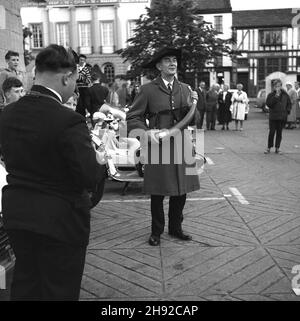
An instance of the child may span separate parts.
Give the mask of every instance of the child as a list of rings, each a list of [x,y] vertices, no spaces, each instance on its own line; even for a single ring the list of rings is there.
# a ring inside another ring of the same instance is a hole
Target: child
[[[76,109],[78,99],[78,95],[74,92],[74,93],[64,105],[64,106],[69,108],[75,111]]]

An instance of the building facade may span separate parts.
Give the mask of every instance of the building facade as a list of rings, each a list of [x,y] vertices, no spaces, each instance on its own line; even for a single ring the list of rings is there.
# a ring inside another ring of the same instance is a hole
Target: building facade
[[[117,50],[126,47],[126,42],[133,34],[136,20],[145,12],[145,8],[150,5],[150,1],[146,0],[47,0],[46,3],[34,3],[29,1],[25,1],[21,9],[21,14],[23,25],[30,28],[32,35],[27,41],[27,46],[33,53],[37,53],[43,48],[53,43],[69,47],[79,53],[85,54],[88,58],[88,62],[93,65],[97,63],[105,74],[109,82],[113,81],[116,75],[125,75],[129,67],[129,63],[124,63],[122,58],[114,52]]]
[[[232,9],[230,0],[195,0],[195,5],[197,9],[197,14],[202,17],[205,22],[210,23],[215,30],[219,33],[218,38],[225,40],[232,39]],[[231,87],[235,85],[232,81],[232,63],[231,59],[228,55],[224,55],[213,62],[207,63],[203,71],[198,77],[199,80],[204,80],[208,86],[216,83],[223,84],[227,84],[231,86]]]
[[[239,11],[233,12],[233,30],[236,40],[236,49],[238,54],[233,61],[233,77],[235,81],[243,83],[246,90],[251,97],[255,96],[259,90],[266,87],[266,78],[274,72],[280,72],[291,75],[295,75],[294,79],[300,80],[300,14],[297,15],[297,9],[288,9],[257,10],[251,11]]]
[[[6,67],[6,63],[4,57],[8,50],[12,50],[18,52],[20,55],[20,68],[24,69],[23,49],[23,40],[22,23],[21,19],[20,12],[21,1],[0,0],[0,55],[0,70]]]

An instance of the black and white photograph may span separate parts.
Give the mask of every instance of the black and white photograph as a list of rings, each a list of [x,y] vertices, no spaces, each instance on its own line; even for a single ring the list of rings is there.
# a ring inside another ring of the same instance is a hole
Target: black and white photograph
[[[293,0],[46,0],[0,0],[0,312],[9,301],[77,301],[96,304],[97,318],[184,317],[199,319],[204,302],[228,301],[300,301],[300,2]]]

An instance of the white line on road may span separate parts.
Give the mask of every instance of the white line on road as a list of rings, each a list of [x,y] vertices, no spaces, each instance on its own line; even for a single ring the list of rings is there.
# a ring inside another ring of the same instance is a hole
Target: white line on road
[[[206,158],[208,165],[215,165],[211,158],[207,157]]]
[[[131,200],[103,200],[99,203],[128,203],[145,202],[150,202],[150,199],[133,199]],[[225,197],[205,197],[203,198],[187,198],[187,201],[210,201],[221,200],[225,200]]]
[[[245,198],[239,191],[237,188],[232,187],[228,189],[232,192],[232,193],[238,200],[241,204],[245,205],[249,205],[249,203]]]

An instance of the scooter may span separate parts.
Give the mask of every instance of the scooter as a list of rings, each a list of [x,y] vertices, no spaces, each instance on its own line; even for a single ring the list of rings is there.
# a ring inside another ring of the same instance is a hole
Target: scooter
[[[137,161],[137,157],[139,157],[140,149],[140,144],[139,140],[135,138],[121,137],[119,134],[119,130],[126,120],[126,113],[107,104],[103,104],[98,112],[94,113],[93,118],[95,125],[91,132],[91,136],[97,153],[104,154],[104,158],[106,162],[108,177],[112,180],[125,183],[122,191],[122,195],[125,195],[127,189],[130,183],[143,183],[143,173],[144,165]]]

